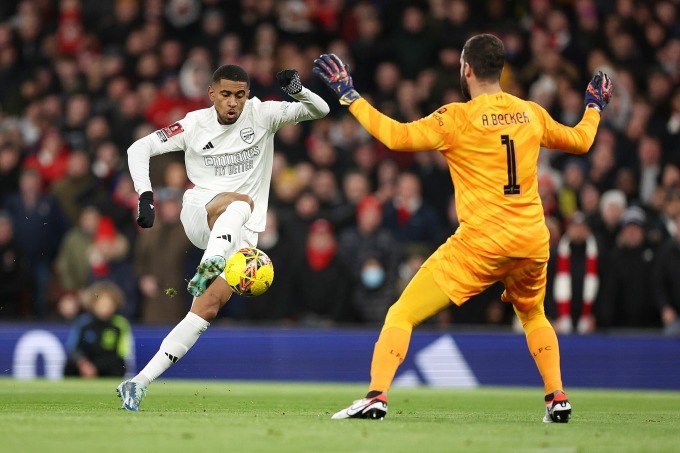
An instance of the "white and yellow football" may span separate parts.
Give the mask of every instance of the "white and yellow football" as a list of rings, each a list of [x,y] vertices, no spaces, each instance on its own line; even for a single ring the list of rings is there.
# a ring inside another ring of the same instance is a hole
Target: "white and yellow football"
[[[247,247],[239,250],[229,258],[225,267],[225,278],[230,287],[238,294],[245,297],[254,297],[262,294],[267,291],[273,282],[274,274],[274,268],[271,259],[264,252],[257,248],[253,247]]]

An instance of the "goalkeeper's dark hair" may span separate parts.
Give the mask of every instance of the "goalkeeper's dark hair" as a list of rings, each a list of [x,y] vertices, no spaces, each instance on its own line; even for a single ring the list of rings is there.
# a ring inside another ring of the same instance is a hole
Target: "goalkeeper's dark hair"
[[[504,46],[501,40],[495,36],[490,34],[480,34],[469,39],[465,44],[463,50],[463,58],[464,62],[469,64],[478,80],[486,82],[495,82],[499,80],[502,72],[505,61],[505,51]]]
[[[222,79],[239,82],[246,82],[248,87],[250,87],[250,80],[248,75],[245,70],[241,67],[236,65],[227,64],[219,67],[213,74],[213,83],[217,83]]]

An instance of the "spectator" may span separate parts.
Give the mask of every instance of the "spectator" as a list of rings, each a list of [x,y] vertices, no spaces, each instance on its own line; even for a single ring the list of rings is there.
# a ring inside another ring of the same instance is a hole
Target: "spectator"
[[[23,252],[14,241],[13,220],[7,211],[0,211],[0,318],[7,319],[15,319],[25,315],[25,305],[28,286],[31,279],[29,264],[27,259]]]
[[[654,296],[661,314],[661,320],[664,327],[664,333],[668,335],[680,335],[680,218],[679,214],[675,219],[676,229],[674,237],[668,239],[660,248],[656,256],[653,278]]]
[[[55,127],[45,132],[38,145],[34,154],[29,154],[24,161],[24,168],[34,168],[40,173],[41,179],[41,191],[43,191],[56,182],[62,179],[67,174],[68,160],[70,150],[68,146],[64,141],[60,133]]]
[[[654,193],[661,175],[662,169],[662,153],[660,141],[656,138],[648,136],[643,136],[638,143],[637,154],[639,164],[636,177],[639,187],[639,196],[640,202],[644,205],[648,205]]]
[[[623,192],[616,190],[611,190],[602,194],[600,201],[600,219],[594,219],[591,228],[602,244],[603,250],[601,255],[606,256],[613,250],[620,229],[622,217],[627,205],[627,201]]]
[[[595,326],[595,321],[592,314],[592,309],[598,295],[600,278],[599,269],[599,248],[597,242],[588,225],[584,214],[579,211],[573,214],[570,219],[565,233],[558,242],[556,250],[557,254],[556,270],[553,287],[554,297],[558,315],[555,327],[556,332],[564,334],[571,333],[574,329],[581,334],[593,333]]]
[[[653,251],[646,245],[646,217],[643,210],[636,206],[626,209],[622,218],[621,230],[617,238],[617,244],[610,255],[606,273],[603,280],[602,294],[596,316],[598,320],[598,324],[606,328],[641,328],[660,327],[660,318],[657,306],[650,298],[650,294],[654,294],[652,283],[652,269],[651,265],[654,255]]]
[[[356,227],[349,228],[340,235],[339,246],[340,257],[351,272],[354,281],[352,285],[353,293],[354,310],[358,316],[358,321],[373,323],[383,320],[388,308],[395,302],[398,295],[396,282],[400,257],[399,252],[399,245],[390,232],[380,226],[382,221],[382,205],[376,197],[369,195],[362,199],[357,208],[357,218]]]
[[[357,34],[353,38],[349,44],[352,57],[356,63],[357,72],[353,73],[353,77],[356,81],[356,85],[359,89],[363,88],[372,90],[376,89],[373,76],[379,63],[390,57],[389,43],[385,36],[383,23],[380,19],[379,14],[375,6],[368,3],[358,6],[363,8],[363,14],[357,15]]]
[[[78,222],[67,231],[58,251],[55,261],[55,266],[60,288],[67,292],[76,292],[85,288],[88,282],[91,267],[89,255],[92,248],[95,235],[99,227],[101,216],[100,210],[94,205],[84,205],[80,212]]]
[[[112,141],[106,141],[97,146],[92,164],[92,171],[100,182],[100,187],[104,190],[110,193],[123,172],[125,163],[121,159],[119,148]]]
[[[173,189],[161,188],[156,193],[157,226],[141,232],[135,245],[134,256],[135,275],[141,295],[140,308],[140,320],[145,323],[154,324],[174,324],[185,316],[187,309],[184,295],[185,277],[184,273],[187,250],[192,247],[180,222],[181,200],[182,193]]]
[[[31,315],[38,319],[43,319],[47,317],[49,309],[48,298],[48,287],[52,272],[52,263],[56,255],[63,236],[68,227],[68,223],[57,202],[52,196],[41,194],[41,177],[37,170],[29,168],[23,171],[20,178],[20,192],[6,198],[4,205],[13,218],[16,244],[26,255],[29,261],[32,276],[30,284],[32,304],[31,309]]]
[[[72,149],[84,149],[86,145],[86,128],[87,122],[91,114],[91,106],[88,97],[83,93],[71,95],[66,101],[64,123],[61,128],[61,130],[65,143]]]
[[[577,157],[572,157],[566,162],[563,174],[563,184],[558,193],[558,202],[560,212],[563,218],[570,218],[575,212],[579,210],[578,199],[578,195],[585,181],[585,176],[587,173],[587,165],[584,159]]]
[[[77,317],[74,322],[67,343],[68,358],[64,370],[64,376],[77,376],[89,379],[103,377],[123,376],[127,372],[126,361],[132,351],[132,337],[131,326],[126,318],[117,313],[125,303],[123,292],[115,284],[103,281],[90,286],[85,293],[83,303],[84,313]]]
[[[21,167],[22,156],[19,147],[7,142],[0,145],[0,199],[19,190],[19,182]]]
[[[305,190],[295,199],[292,212],[287,212],[285,216],[281,218],[282,222],[282,227],[286,229],[291,235],[291,240],[299,247],[303,248],[307,240],[308,233],[312,223],[319,218],[319,199],[309,190]]]
[[[403,11],[401,19],[401,25],[391,36],[391,50],[399,67],[399,69],[404,78],[411,80],[415,79],[419,71],[424,68],[431,67],[436,61],[436,54],[435,41],[426,26],[425,17],[423,12],[418,6],[408,6]]]
[[[397,177],[396,191],[393,201],[386,203],[383,215],[383,226],[389,230],[402,245],[423,244],[430,247],[434,247],[436,242],[440,237],[440,222],[435,210],[427,201],[422,199],[420,179],[412,173],[402,173]]]
[[[294,273],[294,267],[290,265],[291,258],[299,254],[299,250],[291,240],[287,231],[279,224],[277,209],[269,209],[267,213],[267,221],[265,230],[258,235],[258,247],[268,255],[272,261],[275,273],[274,282],[267,292],[255,298],[245,301],[243,305],[244,318],[249,321],[262,322],[271,322],[289,324],[292,320],[293,302],[296,296],[292,289],[292,277]]]
[[[661,214],[659,220],[663,226],[663,232],[662,236],[664,239],[674,237],[676,233],[677,225],[674,220],[680,213],[680,187],[676,188],[673,188],[667,192],[661,209]]]
[[[51,191],[59,203],[60,206],[67,218],[71,227],[78,222],[81,206],[87,202],[93,202],[102,200],[106,194],[97,191],[97,183],[93,175],[90,171],[90,159],[86,152],[79,150],[75,150],[69,155],[66,174],[64,178],[51,186]]]
[[[293,271],[291,288],[295,296],[292,311],[302,325],[319,326],[326,326],[351,319],[349,311],[352,307],[351,296],[351,277],[348,269],[337,255],[338,245],[332,225],[327,220],[319,219],[310,224],[308,237],[300,263],[293,265]]]
[[[136,318],[138,311],[138,291],[132,264],[127,258],[130,245],[126,238],[118,232],[112,219],[108,217],[101,217],[88,256],[90,267],[88,282],[92,283],[104,280],[113,282],[119,286],[124,293],[126,302],[122,314],[131,319]]]

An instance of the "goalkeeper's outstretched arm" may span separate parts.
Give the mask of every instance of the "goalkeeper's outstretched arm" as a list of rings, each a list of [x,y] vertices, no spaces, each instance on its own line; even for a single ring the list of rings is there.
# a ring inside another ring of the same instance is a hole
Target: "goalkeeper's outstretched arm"
[[[315,65],[313,70],[338,97],[340,104],[349,106],[349,110],[370,133],[393,151],[418,151],[443,149],[445,145],[445,135],[441,128],[437,127],[439,120],[431,116],[409,123],[401,123],[383,114],[373,107],[355,90],[349,71],[348,65],[344,64],[336,54],[324,54],[314,61]]]

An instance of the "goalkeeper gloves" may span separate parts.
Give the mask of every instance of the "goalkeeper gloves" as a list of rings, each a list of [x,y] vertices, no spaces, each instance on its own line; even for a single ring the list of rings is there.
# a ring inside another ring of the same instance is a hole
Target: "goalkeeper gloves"
[[[345,105],[349,105],[362,96],[358,93],[354,88],[348,65],[344,64],[338,56],[334,54],[322,54],[318,59],[314,60],[315,67],[313,68],[313,72],[318,75],[327,86],[338,96],[340,104]]]
[[[588,86],[585,95],[584,103],[587,109],[589,107],[595,108],[598,112],[602,112],[609,102],[612,94],[612,83],[607,74],[600,71],[593,77]]]
[[[143,228],[148,228],[152,227],[154,222],[155,216],[153,195],[153,191],[147,191],[142,193],[139,197],[138,203],[138,207],[137,224]]]
[[[302,90],[302,85],[300,77],[296,70],[287,69],[281,71],[276,74],[276,78],[282,90],[288,94],[291,95],[300,93]]]

